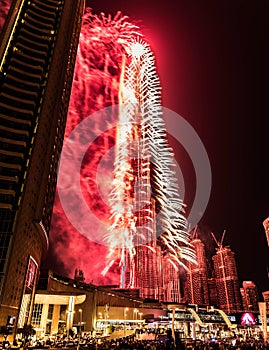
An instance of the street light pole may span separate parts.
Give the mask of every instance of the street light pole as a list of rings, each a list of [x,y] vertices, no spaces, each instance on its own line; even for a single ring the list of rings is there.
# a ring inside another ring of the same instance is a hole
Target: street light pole
[[[108,326],[109,310],[109,304],[106,304],[105,307],[104,312],[105,322],[105,326],[104,335],[108,335]]]
[[[129,309],[127,306],[124,310],[124,338],[126,335],[126,322],[127,312]]]
[[[82,332],[82,314],[83,310],[81,309],[77,310],[79,311],[80,317],[80,335]]]
[[[68,338],[69,336],[69,310],[66,310],[66,332]]]
[[[138,309],[135,308],[133,311],[133,316],[134,320],[137,320],[137,317]]]
[[[142,316],[143,312],[139,312],[138,315],[139,313],[140,320],[142,320]],[[141,321],[139,326],[140,326],[141,329]]]
[[[67,309],[69,310],[66,310],[66,315],[67,317],[66,322],[66,326],[67,336],[69,339],[70,331],[73,319],[73,315],[75,311],[70,310],[72,309]]]

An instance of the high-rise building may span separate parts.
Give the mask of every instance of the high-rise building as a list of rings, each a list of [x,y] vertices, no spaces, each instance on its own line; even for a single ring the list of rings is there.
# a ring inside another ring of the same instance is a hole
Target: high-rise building
[[[253,281],[243,281],[243,287],[241,288],[240,289],[242,300],[244,310],[247,311],[258,312],[259,310],[258,301],[259,303],[259,297],[257,287]]]
[[[215,254],[212,258],[213,259],[214,271],[218,300],[218,304],[220,308],[226,312],[234,312],[238,311],[242,309],[241,302],[240,293],[236,263],[234,254],[228,245],[224,247],[220,243]]]
[[[172,169],[174,161],[172,151],[168,143],[165,127],[160,106],[160,87],[153,54],[148,44],[131,38],[126,50],[128,55],[124,56],[122,72],[119,86],[121,107],[119,111],[115,142],[116,146],[114,168],[114,176],[110,198],[112,223],[107,239],[110,247],[109,256],[120,255],[120,264],[122,268],[122,277],[121,284],[123,288],[135,288],[140,290],[141,297],[162,300],[164,296],[164,283],[163,274],[165,269],[163,265],[164,259],[171,264],[176,271],[185,261],[194,260],[193,248],[189,241],[188,225],[182,211],[182,202],[179,196],[177,182]],[[171,290],[177,285],[174,283]]]
[[[180,278],[179,271],[172,265],[171,264],[167,258],[168,257],[164,257],[162,260],[162,267],[163,289],[163,294],[161,300],[167,302],[179,303],[182,302]]]
[[[240,291],[242,302],[243,310],[248,310],[248,307],[246,295],[245,291],[243,287],[242,288],[241,286]]]
[[[267,240],[268,244],[269,247],[269,217],[263,221],[263,224]]]
[[[208,279],[208,284],[209,296],[209,300],[210,300],[209,304],[213,306],[218,306],[218,298],[216,285],[216,281],[214,277],[212,277]]]
[[[151,172],[150,159],[149,154],[144,153],[143,160],[138,157],[131,160],[132,177],[132,181],[126,190],[129,203],[132,203],[133,210],[136,214],[136,221],[135,254],[132,259],[130,252],[126,251],[126,264],[122,276],[124,282],[122,285],[123,288],[135,288],[140,290],[140,297],[160,300],[162,291],[161,262],[161,248],[157,245],[156,228],[156,214],[155,201],[151,196],[150,178]],[[137,122],[133,127],[133,143],[127,146],[130,156],[134,153],[140,155],[143,150],[143,142],[141,140],[141,126]],[[139,120],[139,116],[136,118]]]
[[[48,237],[56,184],[58,163],[63,141],[67,112],[82,18],[84,11],[84,0],[69,1],[65,0],[18,0],[13,1],[1,35],[0,56],[0,70],[1,74],[0,89],[0,202],[0,325],[4,327],[11,316],[15,323],[16,328],[30,323],[36,283],[42,258],[46,253],[48,245]]]
[[[268,315],[269,313],[269,291],[266,291],[262,292],[262,293],[264,301],[266,304],[266,311]]]
[[[197,226],[194,231],[193,239],[191,241],[196,253],[196,258],[197,264],[189,262],[187,263],[188,269],[186,277],[185,288],[185,296],[188,302],[192,304],[197,304],[202,305],[204,304],[209,305],[209,300],[208,277],[207,264],[205,250],[205,245],[198,236]]]

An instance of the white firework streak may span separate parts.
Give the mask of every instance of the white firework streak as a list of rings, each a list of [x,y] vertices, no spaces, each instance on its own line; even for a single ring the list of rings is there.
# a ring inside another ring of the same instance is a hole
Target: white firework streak
[[[162,247],[169,255],[170,261],[174,261],[177,265],[181,265],[187,268],[183,261],[184,260],[195,262],[196,260],[195,253],[190,243],[190,237],[188,231],[188,224],[184,216],[183,203],[179,196],[178,187],[173,167],[175,167],[174,154],[168,143],[166,133],[165,125],[162,117],[161,100],[161,89],[158,76],[156,70],[154,57],[148,45],[145,46],[145,55],[141,65],[141,74],[143,74],[141,90],[141,103],[143,107],[142,119],[141,124],[147,130],[146,134],[147,140],[146,144],[152,157],[151,161],[154,165],[155,169],[153,173],[154,178],[153,182],[157,193],[156,198],[161,206],[161,225],[163,232],[159,237],[161,241],[165,243]]]
[[[120,106],[119,115],[119,123],[116,144],[116,157],[114,165],[114,175],[113,188],[110,198],[112,224],[106,237],[110,250],[109,256],[114,259],[116,253],[120,254],[120,265],[122,267],[127,251],[131,262],[136,254],[136,241],[141,243],[151,249],[155,250],[148,244],[146,235],[143,235],[136,225],[137,218],[135,214],[136,210],[150,204],[152,195],[161,209],[158,215],[162,232],[159,236],[158,241],[164,254],[168,255],[168,259],[175,268],[182,266],[187,269],[184,261],[196,262],[195,252],[191,244],[187,221],[184,215],[184,205],[179,195],[178,186],[173,169],[175,167],[174,154],[168,143],[164,121],[162,117],[161,98],[161,89],[159,79],[156,71],[154,57],[149,45],[140,39],[131,38],[125,47],[127,59],[123,59],[123,63],[119,95]],[[136,203],[129,197],[129,190],[134,177],[133,170],[130,160],[136,137],[133,132],[140,130],[139,138],[138,157],[141,161],[142,168],[139,191],[140,203]],[[149,220],[153,220],[152,210],[143,208],[144,216]],[[151,175],[154,194],[151,194],[148,181],[149,171]],[[144,231],[150,231],[151,227],[144,227]],[[131,281],[134,276],[131,270]],[[130,286],[134,285],[132,280]]]

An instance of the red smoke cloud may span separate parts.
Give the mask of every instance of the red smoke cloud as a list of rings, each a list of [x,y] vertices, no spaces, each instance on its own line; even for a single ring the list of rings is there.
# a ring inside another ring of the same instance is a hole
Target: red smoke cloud
[[[66,128],[65,141],[80,122],[90,117],[95,112],[104,108],[118,103],[118,90],[122,58],[122,40],[137,29],[119,13],[113,18],[97,17],[92,15],[89,9],[86,10],[80,38]],[[106,264],[107,246],[94,242],[94,235],[103,236],[106,232],[100,232],[103,228],[94,222],[87,222],[88,228],[93,241],[87,238],[75,229],[69,221],[63,210],[57,193],[56,195],[50,234],[50,248],[47,260],[47,265],[59,273],[73,277],[76,268],[83,270],[86,281],[98,284],[114,284],[119,282],[119,274],[118,267],[111,268],[105,277],[100,275]],[[81,191],[90,210],[95,216],[105,224],[109,223],[110,210],[106,200],[111,187],[114,157],[112,153],[115,140],[115,130],[113,126],[117,113],[117,108],[104,113],[104,118],[96,123],[92,122],[90,131],[83,130],[74,141],[74,147],[70,147],[70,158],[75,157],[79,150],[80,138],[93,140],[84,156],[80,172],[80,180]],[[71,190],[70,204],[78,201],[78,192],[76,188]],[[63,189],[67,186],[67,177],[73,174],[66,174],[66,184],[65,178],[61,177],[62,182],[57,184]]]
[[[0,12],[0,32],[1,32],[4,25],[5,20],[6,18],[11,4],[11,0],[3,0],[1,1]]]

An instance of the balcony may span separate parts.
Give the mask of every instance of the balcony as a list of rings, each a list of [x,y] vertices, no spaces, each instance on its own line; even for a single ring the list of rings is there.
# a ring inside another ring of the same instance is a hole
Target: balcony
[[[16,117],[18,117],[18,115],[21,115],[24,119],[25,117],[31,119],[31,116],[32,118],[34,114],[31,110],[23,108],[10,105],[4,102],[0,101],[0,113],[6,114],[4,113],[6,113],[9,115]]]
[[[28,91],[18,86],[15,86],[9,83],[4,83],[3,85],[3,89],[8,95],[16,93],[14,94],[19,97],[23,97],[27,99],[28,100],[34,100],[38,99],[38,92],[34,91]]]
[[[53,28],[54,23],[53,19],[48,18],[41,14],[35,11],[35,9],[29,9],[26,16],[27,22],[34,26],[36,26],[40,29],[42,30],[42,28],[47,29],[45,30],[51,31]]]
[[[23,77],[17,77],[14,75],[8,75],[6,78],[5,82],[11,85],[15,85],[17,87],[28,90],[29,91],[37,91],[40,89],[40,85],[39,83],[25,80]]]

